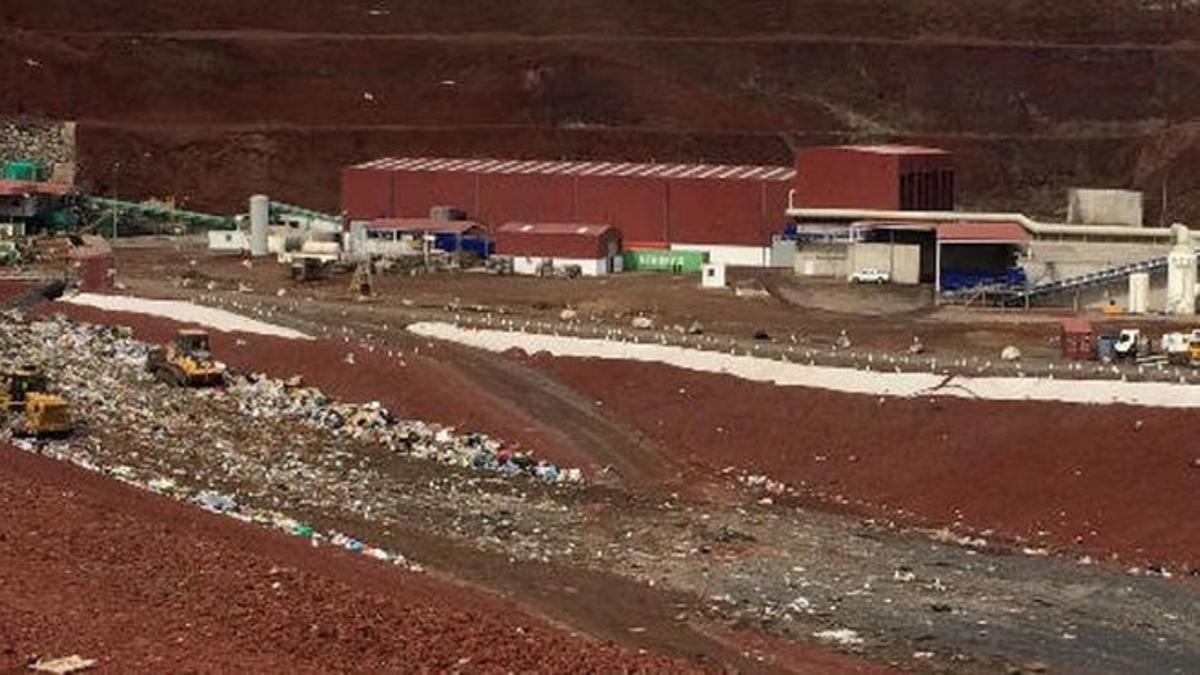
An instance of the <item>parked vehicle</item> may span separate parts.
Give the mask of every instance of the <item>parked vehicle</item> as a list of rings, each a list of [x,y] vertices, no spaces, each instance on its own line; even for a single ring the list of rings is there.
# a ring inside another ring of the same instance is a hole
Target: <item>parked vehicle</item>
[[[1119,359],[1133,359],[1150,355],[1151,351],[1150,340],[1137,329],[1123,329],[1118,333],[1099,336],[1096,343],[1098,359],[1106,364]]]
[[[1160,348],[1170,362],[1176,365],[1200,365],[1200,329],[1194,329],[1189,332],[1176,332],[1164,334],[1161,339]]]
[[[864,283],[882,284],[890,282],[890,273],[874,268],[865,268],[856,271],[850,275],[849,280],[853,283]]]

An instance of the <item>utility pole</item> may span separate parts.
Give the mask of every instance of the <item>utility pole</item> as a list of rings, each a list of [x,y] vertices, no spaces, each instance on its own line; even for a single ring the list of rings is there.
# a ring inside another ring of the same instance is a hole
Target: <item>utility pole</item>
[[[1166,227],[1169,221],[1168,216],[1168,169],[1164,168],[1162,183],[1160,217],[1160,227]]]
[[[120,166],[120,161],[114,161],[112,167],[113,181],[113,185],[112,189],[113,193],[112,215],[112,239],[116,239],[118,235],[118,212],[117,208],[118,188],[117,184]]]

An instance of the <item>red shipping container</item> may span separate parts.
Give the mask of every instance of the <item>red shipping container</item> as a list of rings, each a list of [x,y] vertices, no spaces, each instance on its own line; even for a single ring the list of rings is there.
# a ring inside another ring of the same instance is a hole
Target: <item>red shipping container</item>
[[[1063,357],[1072,360],[1088,360],[1094,357],[1094,330],[1090,322],[1080,318],[1068,318],[1062,320],[1060,326],[1060,337]]]

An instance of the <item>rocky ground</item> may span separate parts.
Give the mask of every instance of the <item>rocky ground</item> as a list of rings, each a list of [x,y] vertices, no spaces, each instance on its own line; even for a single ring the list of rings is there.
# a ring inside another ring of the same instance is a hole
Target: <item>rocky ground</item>
[[[14,160],[35,159],[44,163],[49,169],[56,163],[72,163],[75,158],[75,143],[73,126],[60,123],[14,117],[0,117],[0,149],[0,162]]]
[[[145,347],[129,334],[57,320],[28,323],[12,320],[4,323],[3,342],[11,357],[53,365],[57,384],[76,401],[86,430],[69,441],[31,446],[43,454],[60,457],[298,536],[494,588],[539,614],[609,639],[738,668],[787,668],[778,648],[729,651],[715,626],[748,627],[776,639],[823,642],[879,662],[938,670],[1061,667],[1073,670],[1120,672],[1151,661],[1182,673],[1194,669],[1200,648],[1189,628],[1200,620],[1191,590],[1175,581],[1046,556],[1042,550],[1013,551],[995,542],[905,530],[894,523],[821,515],[789,505],[787,487],[735,472],[707,481],[709,498],[671,492],[671,486],[633,493],[599,484],[563,482],[533,470],[508,472],[486,452],[423,453],[413,448],[439,444],[437,427],[395,421],[378,405],[344,406],[276,378],[237,379],[220,391],[173,389],[151,379],[140,367]],[[216,348],[253,354],[257,337],[243,335]],[[467,449],[469,437],[445,430],[442,444]],[[597,591],[611,601],[610,611],[596,612]],[[325,367],[353,371],[357,364],[342,362]]]

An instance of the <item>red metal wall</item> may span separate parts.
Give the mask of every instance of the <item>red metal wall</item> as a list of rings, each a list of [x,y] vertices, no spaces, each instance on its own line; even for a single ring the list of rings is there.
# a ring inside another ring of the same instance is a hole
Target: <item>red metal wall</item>
[[[895,210],[950,210],[954,208],[955,179],[952,154],[946,153],[931,153],[925,150],[885,152],[857,149],[853,147],[818,147],[801,149],[797,154],[796,206],[812,208],[849,208]]]
[[[795,185],[790,182],[783,182],[775,181],[762,183],[764,209],[763,214],[763,220],[764,228],[767,234],[767,241],[764,245],[769,244],[769,238],[771,234],[784,232],[788,219],[786,213],[789,206],[789,193]]]
[[[815,208],[854,208],[892,210],[900,208],[899,163],[897,156],[857,151],[851,149],[834,147],[817,147],[798,150],[796,158],[797,171],[795,203],[798,207]]]
[[[575,222],[574,177],[565,175],[518,174],[480,174],[478,219],[486,223],[501,223],[517,220],[542,223]]]
[[[611,224],[619,230],[623,241],[769,246],[771,232],[782,231],[790,183],[777,181],[586,176],[554,174],[482,174],[428,171],[385,171],[366,169],[344,169],[342,176],[342,204],[351,219],[364,220],[385,217],[427,217],[431,206],[452,205],[464,208],[472,219],[491,225],[509,222],[583,222]]]
[[[608,223],[618,227],[624,241],[663,242],[669,241],[667,180],[654,178],[580,176],[576,184],[577,209],[574,220],[585,222]]]
[[[900,203],[902,209],[927,210],[953,210],[955,203],[955,176],[952,156],[948,155],[910,155],[900,157]]]
[[[764,224],[764,185],[757,181],[728,181],[697,179],[676,179],[669,182],[669,241],[678,243],[762,246],[769,244],[770,236]],[[779,214],[782,220],[782,209]]]
[[[393,175],[393,192],[395,217],[410,218],[428,218],[432,206],[456,206],[464,209],[473,216],[478,210],[476,178],[474,174],[449,172],[395,171]]]
[[[341,208],[352,219],[365,220],[386,217],[394,217],[392,191],[393,172],[376,169],[367,169],[348,167],[341,171]]]

